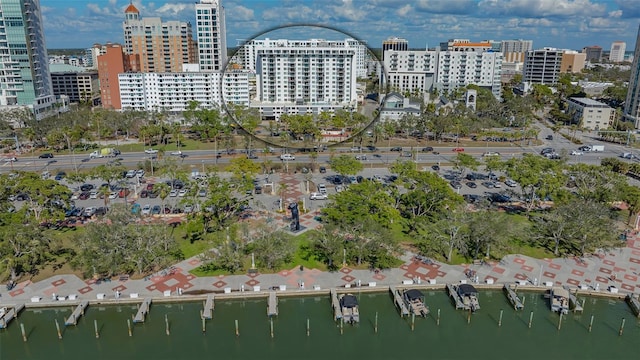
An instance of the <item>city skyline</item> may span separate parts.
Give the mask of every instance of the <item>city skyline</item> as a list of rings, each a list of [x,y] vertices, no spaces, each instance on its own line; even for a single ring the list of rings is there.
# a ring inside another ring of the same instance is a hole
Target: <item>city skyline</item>
[[[293,23],[309,23],[334,26],[366,41],[370,47],[380,48],[383,40],[392,36],[406,38],[411,48],[433,47],[450,38],[467,38],[473,41],[483,40],[530,39],[534,41],[534,48],[547,47],[569,48],[578,50],[587,45],[598,45],[607,51],[613,41],[625,41],[628,49],[634,49],[637,29],[640,19],[640,10],[628,1],[605,0],[419,0],[412,2],[389,0],[366,0],[355,4],[353,0],[283,0],[221,0],[226,12],[227,44],[233,47],[238,39],[248,39],[268,28]],[[129,0],[48,0],[42,7],[45,34],[48,48],[88,48],[94,43],[123,42],[122,23]],[[133,4],[139,9],[142,17],[162,17],[163,21],[173,20],[188,21],[195,25],[195,0],[166,0],[146,1],[134,0]]]

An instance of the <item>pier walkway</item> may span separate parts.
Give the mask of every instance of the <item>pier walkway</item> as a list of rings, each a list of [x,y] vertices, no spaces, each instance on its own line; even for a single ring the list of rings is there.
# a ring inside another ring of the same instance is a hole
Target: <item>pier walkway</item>
[[[11,320],[12,320],[17,317],[21,310],[23,310],[25,306],[24,304],[19,304],[9,309],[8,309],[6,313],[1,317],[0,318],[0,329],[3,329],[7,327]]]
[[[214,294],[209,294],[204,305],[203,314],[203,318],[209,320],[213,319],[213,311],[215,306],[214,299]]]
[[[447,292],[452,299],[453,299],[456,309],[465,309],[467,308],[459,295],[455,286],[451,284],[446,284],[446,286]]]
[[[507,283],[508,284],[504,284],[504,289],[507,297],[510,302],[516,311],[518,310],[522,310],[524,309],[524,305],[518,296],[515,290],[513,289],[512,289],[511,285]]]
[[[88,307],[89,303],[88,301],[82,301],[76,307],[73,311],[71,315],[65,320],[65,325],[68,326],[73,325],[77,325],[77,322],[79,318],[83,315],[84,315],[85,309]]]
[[[571,288],[568,286],[564,285],[563,288],[567,290],[569,293],[569,298],[571,310],[581,313],[583,312],[583,307],[581,303],[579,301],[576,295],[577,291],[574,293],[571,292]]]
[[[640,300],[638,295],[636,294],[631,294],[627,295],[626,300],[634,314],[639,318],[640,318]]]
[[[143,323],[145,320],[145,318],[149,311],[152,300],[151,298],[145,298],[139,308],[138,311],[133,320],[134,323]]]
[[[343,317],[342,313],[336,288],[331,288],[330,292],[332,307],[334,311],[334,320],[339,320]]]
[[[410,314],[408,309],[407,308],[400,292],[396,287],[392,286],[389,287],[391,293],[392,293],[394,300],[394,302],[400,312],[401,317],[408,316]]]
[[[273,316],[277,316],[278,314],[278,304],[277,295],[275,291],[271,291],[269,294],[268,301],[267,315],[270,317]]]

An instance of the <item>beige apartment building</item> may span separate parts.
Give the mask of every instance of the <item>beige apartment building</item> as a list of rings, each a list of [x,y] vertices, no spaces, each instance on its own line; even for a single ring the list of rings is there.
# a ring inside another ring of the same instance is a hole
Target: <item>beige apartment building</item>
[[[561,73],[580,73],[584,68],[587,54],[575,51],[565,51],[562,55],[560,70]]]
[[[187,22],[173,21],[164,22],[159,18],[155,17],[149,18],[140,18],[140,13],[134,5],[130,4],[125,11],[125,19],[123,23],[124,39],[124,49],[127,54],[137,54],[140,58],[140,71],[145,72],[181,72],[183,64],[197,63],[197,52],[196,43],[193,38],[191,24]]]
[[[568,108],[566,113],[571,114],[574,123],[585,129],[592,130],[603,130],[608,128],[615,120],[616,113],[615,110],[606,104],[587,98],[569,98],[567,101]]]

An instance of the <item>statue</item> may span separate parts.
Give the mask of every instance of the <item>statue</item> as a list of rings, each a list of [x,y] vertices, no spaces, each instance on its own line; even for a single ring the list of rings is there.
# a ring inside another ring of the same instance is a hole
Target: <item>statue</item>
[[[296,203],[290,203],[288,207],[291,212],[291,216],[293,221],[291,225],[291,230],[294,231],[300,231],[300,226],[299,215],[298,204]]]

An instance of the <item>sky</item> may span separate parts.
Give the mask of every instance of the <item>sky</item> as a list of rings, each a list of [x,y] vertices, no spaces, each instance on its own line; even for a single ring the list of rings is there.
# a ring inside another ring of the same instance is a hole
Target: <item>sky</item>
[[[222,0],[226,13],[227,43],[233,47],[238,39],[249,39],[266,30],[281,25],[297,23],[320,24],[341,29],[366,42],[373,48],[379,48],[384,39],[393,36],[407,39],[411,48],[433,47],[451,38],[469,39],[473,41],[488,40],[523,39],[533,40],[534,48],[553,47],[579,50],[588,45],[598,45],[608,52],[612,41],[626,41],[628,52],[634,49],[640,21],[640,0]],[[95,43],[123,42],[122,23],[129,0],[41,0],[47,48],[86,48]],[[194,3],[200,0],[133,0],[133,4],[140,10],[141,17],[161,17],[164,21],[173,20],[188,21],[195,25]],[[264,35],[273,38],[281,38],[288,32]],[[311,30],[308,37],[320,37]]]

